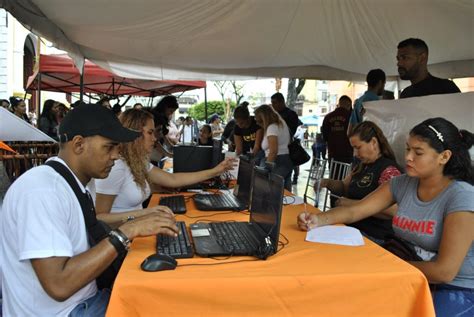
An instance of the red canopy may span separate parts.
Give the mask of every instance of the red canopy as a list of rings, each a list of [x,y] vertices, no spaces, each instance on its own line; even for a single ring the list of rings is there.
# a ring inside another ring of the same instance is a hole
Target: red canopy
[[[147,80],[126,78],[117,76],[110,72],[101,68],[87,59],[85,62],[83,79],[84,89],[84,93],[105,94],[111,96],[131,95],[146,96],[150,97],[206,87],[206,81],[200,81]],[[71,58],[64,54],[59,55],[41,55],[40,58],[39,70],[29,77],[26,89],[29,90],[38,89],[38,83],[40,77],[41,79],[40,90],[70,93],[80,91],[80,75],[79,71],[75,66]]]

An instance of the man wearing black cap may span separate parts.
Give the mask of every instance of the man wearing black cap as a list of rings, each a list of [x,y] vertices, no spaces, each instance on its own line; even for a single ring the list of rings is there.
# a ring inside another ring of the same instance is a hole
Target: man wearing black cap
[[[0,234],[3,286],[3,313],[9,316],[25,316],[36,315],[41,316],[78,314],[104,316],[109,297],[109,291],[105,289],[98,290],[95,279],[108,268],[117,256],[126,252],[130,240],[138,236],[146,236],[161,233],[175,236],[178,230],[172,213],[158,211],[154,213],[123,224],[112,231],[104,239],[91,243],[90,227],[85,224],[86,219],[75,192],[65,179],[50,166],[40,166],[30,170],[17,179],[7,192],[0,215]],[[106,178],[118,156],[118,143],[134,141],[141,133],[124,128],[112,111],[100,105],[77,105],[63,120],[59,129],[60,149],[58,157],[50,159],[72,173],[72,181],[76,182],[75,187],[81,190],[83,195],[87,194],[85,186],[93,178]]]

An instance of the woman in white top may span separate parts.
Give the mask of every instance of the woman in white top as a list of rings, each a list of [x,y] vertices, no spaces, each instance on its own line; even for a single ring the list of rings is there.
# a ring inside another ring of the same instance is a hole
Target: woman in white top
[[[291,174],[293,167],[293,165],[289,155],[288,145],[290,141],[290,136],[288,126],[278,113],[274,111],[272,107],[268,105],[262,105],[256,109],[254,113],[257,124],[263,127],[264,133],[261,146],[265,153],[265,160],[264,165],[271,168],[274,173],[283,177],[285,181],[285,189],[291,191]]]
[[[120,116],[120,120],[125,127],[136,130],[141,130],[144,135],[133,142],[121,144],[120,152],[121,158],[116,161],[107,179],[96,179],[96,209],[98,218],[112,225],[159,210],[170,211],[163,206],[142,209],[142,203],[151,194],[150,183],[170,188],[176,188],[200,182],[219,175],[233,167],[233,160],[226,159],[214,168],[207,170],[190,173],[182,173],[170,174],[150,164],[148,158],[156,141],[153,115],[149,112],[143,110],[129,109]]]

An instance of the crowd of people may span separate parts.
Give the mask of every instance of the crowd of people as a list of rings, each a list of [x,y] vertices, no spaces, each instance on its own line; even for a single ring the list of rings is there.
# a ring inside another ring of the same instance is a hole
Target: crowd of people
[[[189,173],[170,174],[159,167],[163,157],[172,155],[172,147],[180,142],[210,145],[213,138],[224,139],[237,154],[251,154],[258,164],[283,178],[288,191],[298,180],[299,171],[290,158],[288,145],[293,138],[305,138],[298,115],[287,106],[281,92],[271,95],[271,104],[259,105],[251,116],[247,103],[240,104],[234,111],[232,120],[223,128],[217,115],[200,127],[192,117],[172,119],[179,105],[175,96],[165,96],[151,110],[138,104],[122,113],[120,104],[111,106],[109,99],[104,98],[97,104],[77,104],[69,113],[62,113],[60,104],[52,100],[46,101],[37,126],[60,143],[59,155],[51,160],[66,168],[81,193],[73,191],[65,177],[48,166],[39,166],[28,171],[12,184],[5,197],[0,222],[1,263],[4,314],[9,315],[104,315],[110,295],[110,289],[101,287],[96,282],[116,260],[125,257],[132,238],[160,234],[177,236],[178,230],[172,210],[163,206],[143,207],[143,203],[157,187],[174,188],[196,183],[222,174],[234,166],[235,160],[229,157],[212,169]],[[454,316],[466,312],[472,316],[474,280],[474,171],[468,152],[474,141],[474,136],[443,118],[430,118],[413,127],[407,137],[405,163],[397,162],[391,146],[377,125],[364,119],[364,102],[378,100],[385,90],[385,72],[375,68],[367,74],[368,91],[353,103],[347,95],[339,98],[337,108],[326,116],[313,148],[314,157],[326,159],[326,146],[329,160],[351,163],[353,168],[345,179],[322,179],[320,185],[341,196],[334,208],[327,212],[310,213],[305,211],[298,215],[296,222],[301,230],[342,223],[358,228],[366,237],[384,246],[395,238],[401,239],[414,253],[414,257],[405,259],[424,274],[432,286],[434,305],[438,316]],[[428,48],[421,39],[409,39],[398,43],[397,61],[400,77],[411,81],[411,85],[402,91],[401,98],[460,91],[453,82],[432,76],[427,70]],[[101,240],[90,242],[91,227],[83,221],[87,212],[81,203],[84,199],[89,202],[87,213],[93,212],[93,222],[100,220],[112,229]],[[10,110],[25,121],[25,105],[23,100],[10,101]]]

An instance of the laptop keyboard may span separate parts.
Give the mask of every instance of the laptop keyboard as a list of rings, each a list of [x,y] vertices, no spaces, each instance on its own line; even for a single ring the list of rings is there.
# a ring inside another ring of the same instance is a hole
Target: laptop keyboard
[[[161,197],[159,203],[159,205],[163,205],[168,207],[176,214],[183,214],[187,212],[185,200],[183,195],[175,195],[173,196]]]
[[[157,253],[161,254],[165,254],[170,256],[174,258],[193,258],[194,253],[190,238],[187,231],[185,222],[180,221],[175,224],[178,226],[179,232],[178,236],[176,238],[168,236],[169,235],[159,234],[157,236],[157,241],[156,245]]]
[[[239,203],[235,200],[235,196],[229,196],[233,194],[223,193],[225,194],[222,194],[200,195],[200,199],[203,200],[208,200],[208,204],[217,208],[224,208],[228,207],[233,208],[240,208]]]
[[[210,227],[216,236],[215,237],[218,244],[227,251],[235,255],[250,255],[254,253],[255,248],[250,241],[254,241],[253,245],[257,244],[256,243],[255,239],[249,235],[246,231],[241,229],[239,223],[235,222],[223,222],[219,223],[209,223]]]

